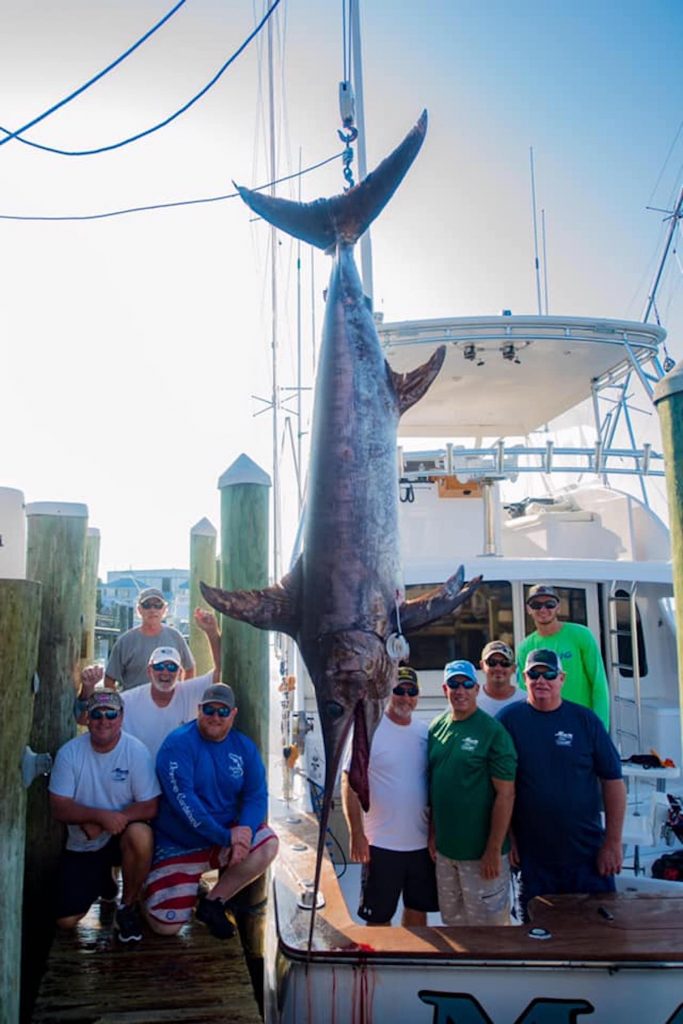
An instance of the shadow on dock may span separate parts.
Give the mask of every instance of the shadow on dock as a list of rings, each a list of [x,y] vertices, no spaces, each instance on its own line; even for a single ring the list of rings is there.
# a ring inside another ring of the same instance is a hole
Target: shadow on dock
[[[142,942],[121,943],[113,930],[114,905],[100,902],[95,904],[73,933],[58,933],[53,944],[31,1018],[34,1024],[156,1024],[160,1022],[191,1022],[195,1024],[223,1021],[233,1024],[260,1024],[261,1019],[239,936],[227,941],[217,940],[200,924],[193,920],[175,937],[159,937],[146,928]]]

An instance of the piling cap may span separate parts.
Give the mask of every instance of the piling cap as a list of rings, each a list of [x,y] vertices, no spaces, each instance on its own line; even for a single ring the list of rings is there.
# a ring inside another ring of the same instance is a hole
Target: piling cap
[[[679,361],[674,368],[655,385],[653,395],[653,400],[655,404],[676,394],[683,392],[683,361]]]

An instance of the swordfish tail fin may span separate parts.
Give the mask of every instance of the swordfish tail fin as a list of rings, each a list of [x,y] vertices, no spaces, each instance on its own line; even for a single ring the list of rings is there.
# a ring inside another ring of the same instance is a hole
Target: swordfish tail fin
[[[412,164],[423,143],[427,126],[427,113],[425,109],[413,128],[395,150],[387,157],[360,183],[346,192],[331,198],[321,198],[309,203],[302,203],[271,196],[235,185],[243,200],[258,215],[276,227],[293,236],[327,251],[332,251],[338,241],[352,245],[365,231],[379,214],[392,196]]]

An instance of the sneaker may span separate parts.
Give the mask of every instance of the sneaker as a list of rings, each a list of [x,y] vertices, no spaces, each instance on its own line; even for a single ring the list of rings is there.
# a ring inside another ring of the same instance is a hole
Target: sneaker
[[[198,900],[195,912],[196,918],[207,926],[212,935],[220,939],[230,939],[237,933],[237,925],[231,912],[221,900],[211,900],[202,895]]]
[[[117,932],[119,941],[124,942],[136,942],[142,940],[142,923],[139,912],[136,906],[133,905],[129,906],[123,905],[116,909],[114,927]]]

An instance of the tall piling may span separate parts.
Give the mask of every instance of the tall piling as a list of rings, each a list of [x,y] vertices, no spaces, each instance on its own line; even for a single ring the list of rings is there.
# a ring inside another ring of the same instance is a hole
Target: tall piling
[[[221,494],[221,558],[220,573],[221,587],[226,590],[264,588],[268,583],[268,489],[271,485],[270,476],[243,453],[222,475],[218,483]],[[266,765],[268,761],[269,713],[269,683],[268,634],[247,624],[222,617],[222,679],[234,687],[239,710],[235,726],[256,743]],[[263,958],[265,939],[265,905],[267,893],[267,879],[265,874],[241,892],[234,904],[242,942],[259,1005],[263,1007]]]
[[[83,596],[83,607],[82,614],[83,618],[80,660],[82,666],[92,663],[95,657],[95,630],[97,610],[97,589],[100,543],[100,531],[96,528],[90,526],[87,530],[84,561],[82,590]]]
[[[653,399],[659,415],[665,464],[670,525],[674,593],[676,605],[677,645],[679,689],[679,707],[682,711],[680,722],[683,748],[683,360],[655,386]]]
[[[196,663],[196,672],[198,676],[211,671],[214,667],[209,644],[205,633],[196,625],[193,615],[194,609],[198,607],[212,610],[201,594],[199,583],[202,581],[212,586],[216,586],[216,552],[217,530],[207,518],[203,518],[190,530],[190,601],[189,606],[190,628],[190,647]]]
[[[83,620],[83,577],[86,545],[87,507],[83,504],[43,502],[27,505],[27,576],[42,583],[42,608],[38,657],[39,687],[35,697],[30,745],[38,753],[47,752],[54,757],[60,746],[75,735],[76,727],[73,715],[73,699],[78,686]],[[54,879],[63,836],[62,826],[52,821],[49,809],[48,780],[40,777],[32,786],[27,797],[22,994],[22,1016],[34,995],[53,932],[53,910]]]
[[[40,585],[32,581],[17,579],[1,579],[0,584],[0,863],[2,867],[3,919],[0,931],[0,1024],[18,1024],[20,1008],[19,983],[21,964],[22,904],[26,823],[26,787],[22,775],[22,758],[29,742],[34,705],[34,675],[37,663],[40,615]]]

